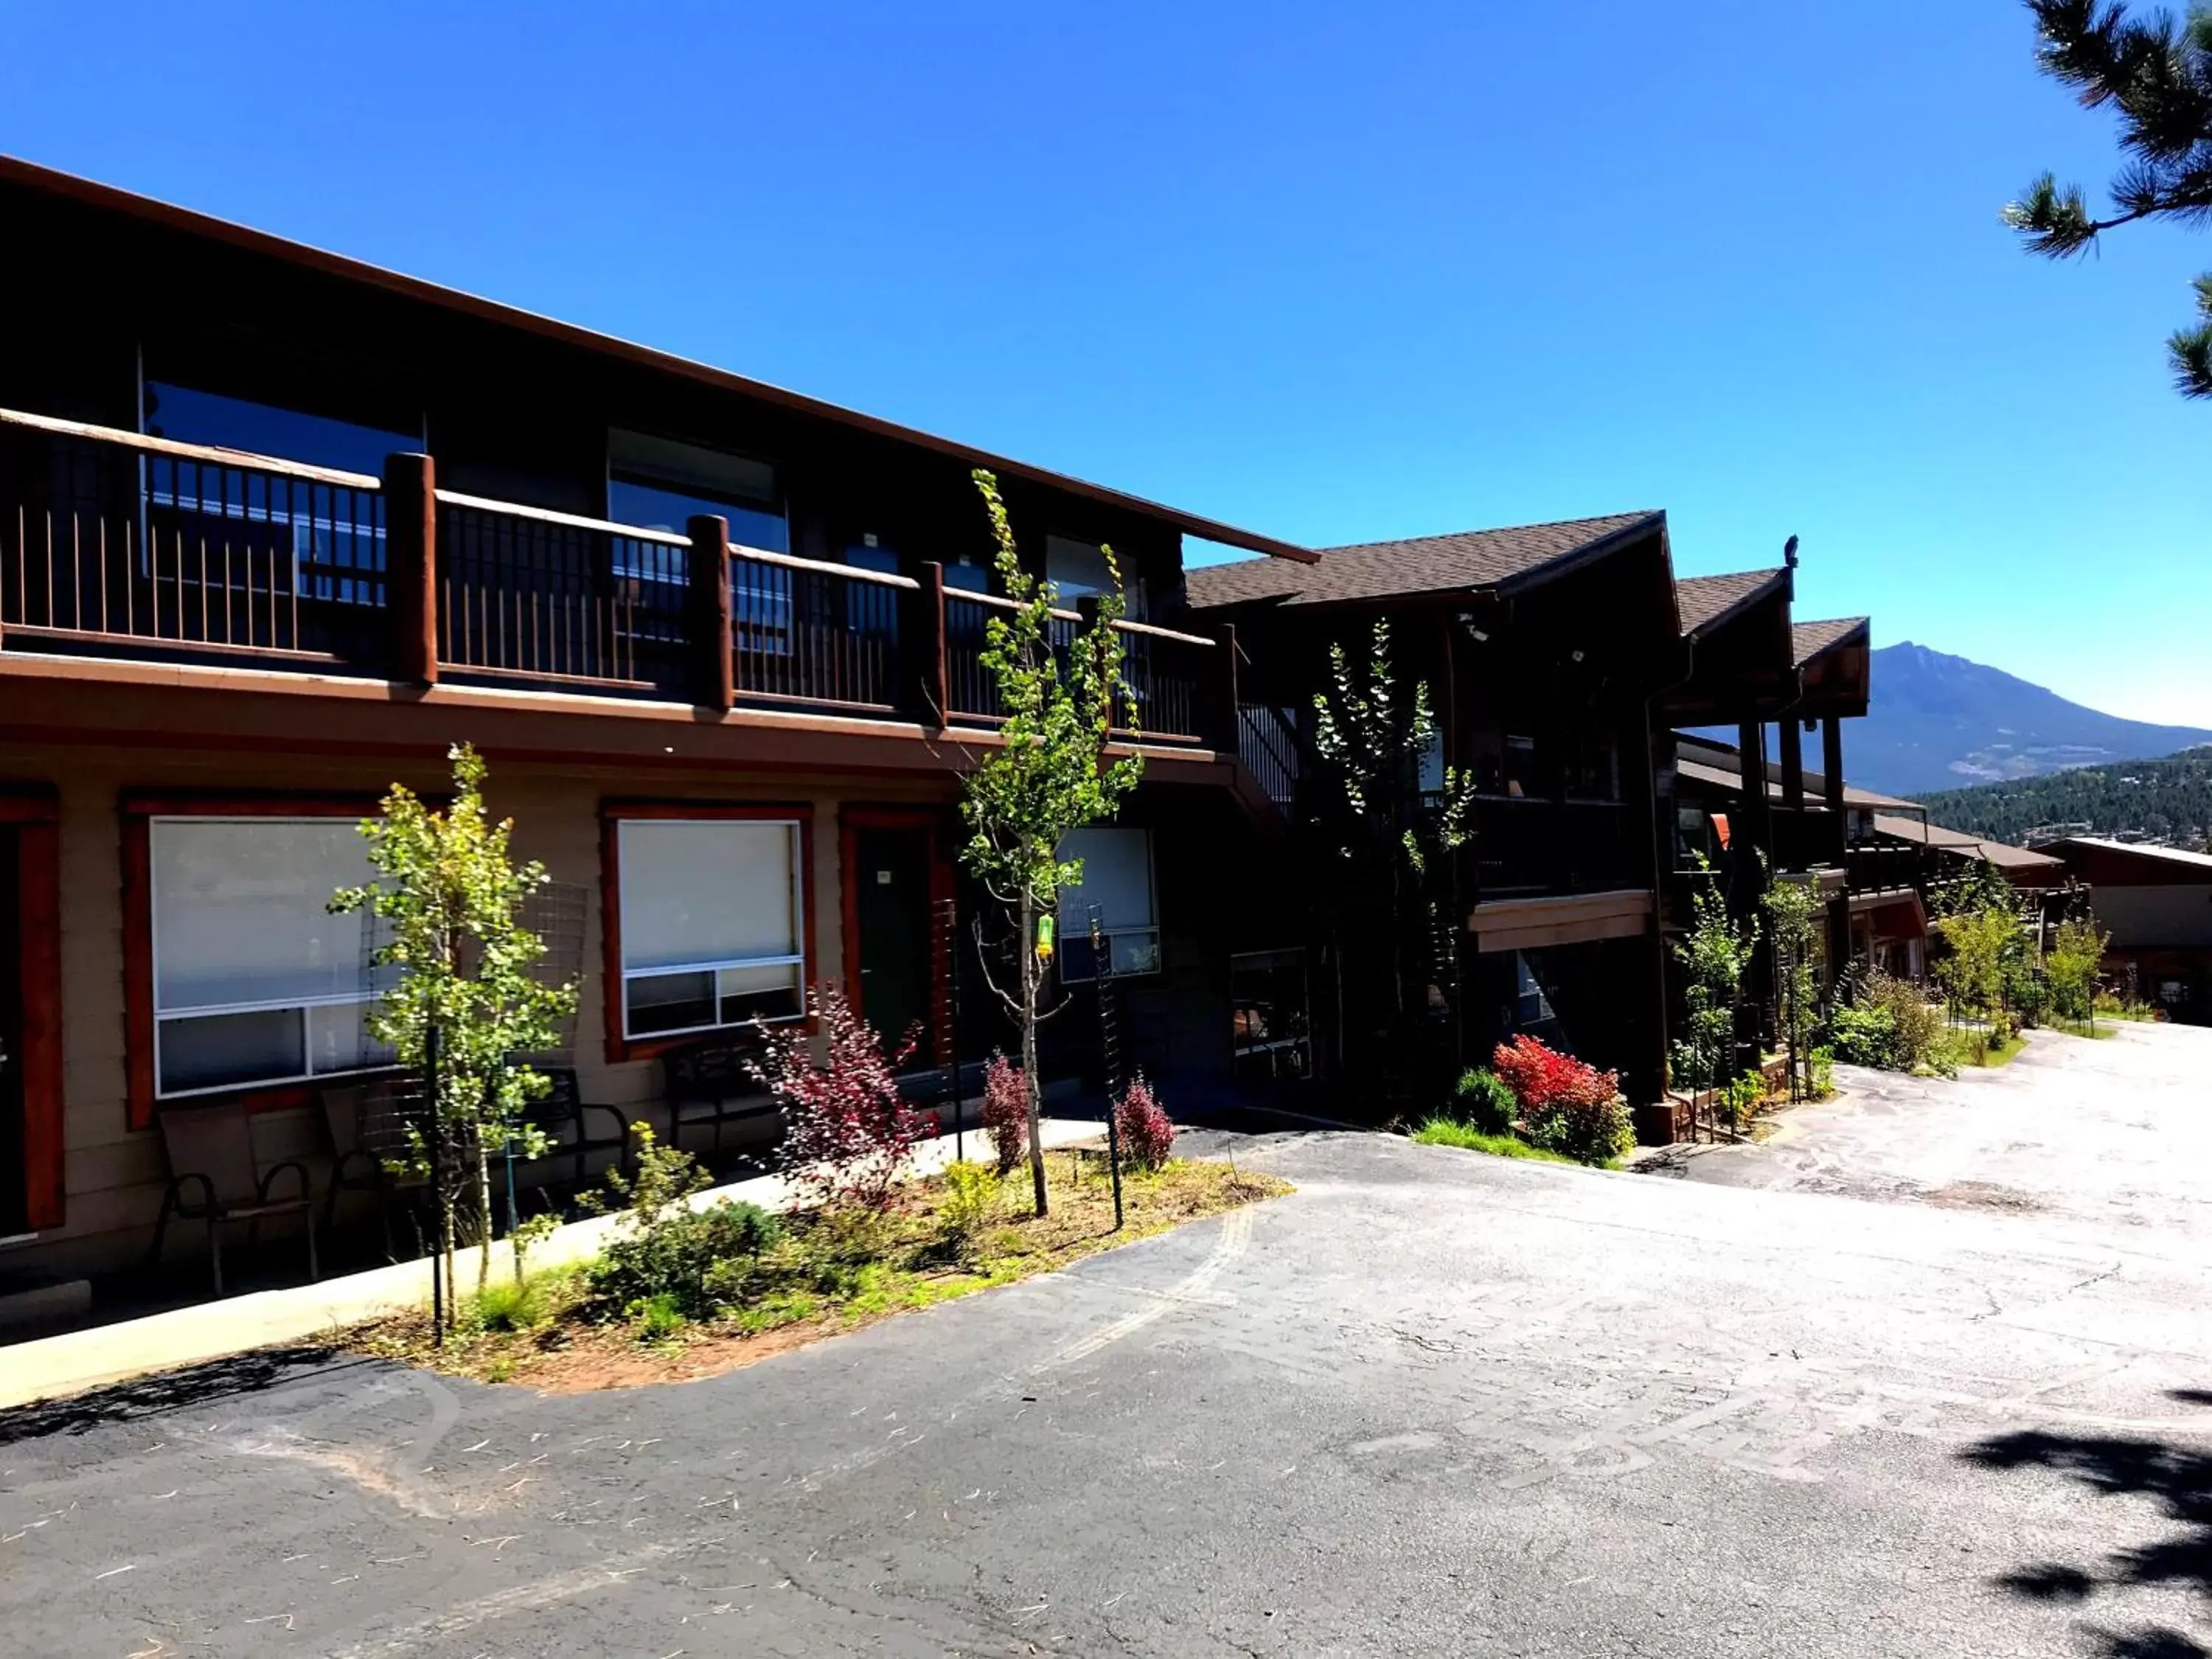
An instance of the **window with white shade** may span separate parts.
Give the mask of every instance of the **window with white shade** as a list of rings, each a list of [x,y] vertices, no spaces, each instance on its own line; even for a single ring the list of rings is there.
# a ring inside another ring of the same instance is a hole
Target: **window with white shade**
[[[1085,981],[1097,977],[1097,960],[1089,939],[1092,909],[1096,906],[1111,972],[1117,975],[1149,975],[1160,970],[1160,943],[1154,901],[1150,835],[1145,829],[1102,826],[1070,832],[1057,849],[1061,860],[1081,860],[1083,876],[1079,884],[1060,890],[1058,903],[1063,980]]]
[[[635,818],[618,823],[618,892],[624,1035],[632,1038],[667,1036],[798,1017],[804,1013],[803,893],[800,825],[796,820],[740,818]]]
[[[375,878],[353,817],[242,818],[155,817],[149,828],[156,1094],[168,1097],[345,1075],[390,1064],[392,1054],[366,1035],[365,1017],[380,988],[363,915],[329,914],[332,893]]]

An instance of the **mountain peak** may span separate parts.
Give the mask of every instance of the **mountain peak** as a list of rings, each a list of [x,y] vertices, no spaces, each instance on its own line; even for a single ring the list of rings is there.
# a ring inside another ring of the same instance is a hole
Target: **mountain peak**
[[[1847,729],[1846,756],[1851,781],[1875,790],[1906,795],[2065,770],[2114,761],[2161,756],[2212,741],[2212,731],[2129,720],[2079,705],[2010,673],[1907,640],[1874,651],[1869,714]]]

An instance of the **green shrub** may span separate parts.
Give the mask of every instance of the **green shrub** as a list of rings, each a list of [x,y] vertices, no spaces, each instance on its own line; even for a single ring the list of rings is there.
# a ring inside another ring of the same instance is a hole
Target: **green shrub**
[[[1976,1048],[1982,1041],[1979,1035],[1950,1028],[1938,1022],[1934,1040],[1929,1045],[1915,1071],[1945,1078],[1955,1077],[1963,1066],[1980,1063],[1982,1057]]]
[[[557,1312],[548,1275],[541,1274],[489,1285],[467,1304],[461,1323],[482,1332],[526,1332],[547,1323]]]
[[[1606,1099],[1560,1101],[1532,1118],[1526,1126],[1526,1137],[1532,1146],[1585,1164],[1607,1167],[1635,1149],[1633,1122],[1624,1098],[1617,1093]]]
[[[1888,1009],[1878,1004],[1857,1005],[1838,1005],[1831,1014],[1829,1024],[1830,1047],[1834,1059],[1868,1067],[1887,1068],[1893,1066],[1896,1046],[1896,1024]]]
[[[725,1200],[696,1212],[683,1208],[661,1216],[649,1227],[612,1241],[587,1272],[593,1299],[612,1308],[664,1296],[688,1318],[706,1318],[741,1297],[763,1255],[774,1246],[782,1233],[782,1218],[752,1204]]]
[[[960,1259],[972,1259],[981,1240],[997,1222],[1002,1212],[1002,1188],[1000,1176],[994,1169],[975,1162],[963,1161],[951,1164],[944,1172],[944,1190],[938,1217],[945,1245]]]
[[[616,1235],[585,1272],[591,1300],[604,1310],[624,1310],[661,1297],[687,1318],[706,1318],[736,1299],[764,1253],[774,1248],[783,1230],[782,1218],[754,1204],[725,1200],[696,1212],[689,1201],[709,1182],[690,1153],[659,1146],[647,1126],[639,1125],[635,1176],[612,1170],[606,1177],[611,1195],[623,1205]]]
[[[1814,1047],[1809,1056],[1811,1088],[1814,1099],[1828,1099],[1836,1093],[1833,1076],[1834,1055],[1829,1047]]]
[[[787,1276],[799,1279],[824,1295],[850,1297],[890,1252],[893,1244],[891,1220],[883,1213],[860,1205],[814,1212],[792,1235],[789,1249],[781,1254],[778,1265]]]
[[[1875,970],[1859,977],[1848,1002],[1834,1010],[1830,1019],[1830,1040],[1836,1057],[1854,1063],[1910,1073],[1941,1071],[1945,1063],[1954,1063],[1959,1046],[1948,1042],[1942,1010],[1929,1002],[1921,985]]]
[[[635,1325],[637,1338],[641,1342],[659,1342],[669,1340],[679,1334],[690,1322],[672,1293],[662,1292],[632,1301],[624,1310]]]
[[[2033,1028],[2044,1024],[2054,1010],[2053,988],[2049,978],[2029,965],[2008,975],[2004,992],[2012,1009],[2016,1028]]]
[[[1448,1121],[1468,1127],[1485,1135],[1496,1136],[1510,1133],[1517,1111],[1517,1101],[1510,1085],[1492,1070],[1469,1067],[1461,1075],[1447,1116]]]
[[[1745,1072],[1718,1091],[1715,1099],[1715,1111],[1733,1127],[1740,1128],[1752,1121],[1767,1096],[1764,1076],[1759,1072]]]

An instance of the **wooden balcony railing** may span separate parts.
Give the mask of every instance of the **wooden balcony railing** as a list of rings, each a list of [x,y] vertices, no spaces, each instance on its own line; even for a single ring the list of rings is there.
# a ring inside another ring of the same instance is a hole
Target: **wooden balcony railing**
[[[438,660],[441,667],[464,673],[568,684],[580,689],[682,697],[687,693],[688,538],[437,490]]]
[[[1485,799],[1477,801],[1471,847],[1476,884],[1484,892],[1510,893],[1519,891],[1583,892],[1651,885],[1653,864],[1642,817],[1619,802]]]
[[[1123,640],[1123,681],[1136,711],[1135,725],[1115,729],[1151,740],[1200,742],[1212,737],[1216,725],[1209,703],[1225,662],[1221,647],[1209,638],[1124,619],[1114,624]],[[999,716],[995,680],[981,660],[992,616],[1018,610],[1013,602],[998,596],[948,588],[944,596],[948,715],[953,720],[990,720]],[[1083,611],[1055,611],[1051,638],[1055,650],[1066,651],[1085,621]]]
[[[739,546],[729,556],[730,621],[735,694],[778,702],[834,704],[845,709],[897,713],[904,689],[902,619],[903,596],[920,592],[921,584],[909,577],[817,562]]]
[[[723,519],[694,519],[679,535],[438,489],[429,457],[392,455],[381,478],[0,410],[0,648],[198,657],[245,653],[270,663],[416,681],[491,679],[580,694],[670,700],[726,708],[739,703],[800,706],[941,726],[999,719],[996,684],[981,662],[990,618],[1012,608],[1003,598],[944,587],[940,566],[925,565],[921,580],[730,544]],[[1235,746],[1234,648],[1196,635],[1123,620],[1123,672],[1137,719],[1125,734],[1163,743]],[[1070,645],[1085,613],[1055,612],[1055,644]]]
[[[149,650],[301,659],[315,666],[381,672],[386,660],[386,538],[380,482],[374,477],[0,410],[0,629],[20,641],[58,641],[111,654]]]

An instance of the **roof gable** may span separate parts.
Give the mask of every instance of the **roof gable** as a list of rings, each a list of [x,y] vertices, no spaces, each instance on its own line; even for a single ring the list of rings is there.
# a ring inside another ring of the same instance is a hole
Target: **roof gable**
[[[1677,579],[1676,594],[1681,633],[1686,636],[1700,635],[1724,622],[1772,589],[1788,574],[1784,568]]]

